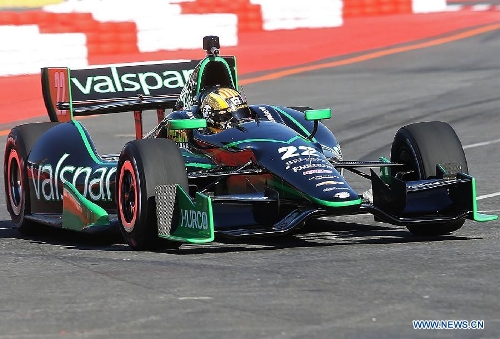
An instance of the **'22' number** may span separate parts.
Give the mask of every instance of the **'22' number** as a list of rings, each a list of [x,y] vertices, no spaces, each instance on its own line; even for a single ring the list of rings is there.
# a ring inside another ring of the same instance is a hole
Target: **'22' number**
[[[65,100],[66,92],[66,83],[65,74],[62,72],[55,72],[54,74],[55,78],[56,98],[56,104]],[[63,116],[67,114],[67,110],[61,110],[56,108],[57,115],[63,115]]]
[[[312,147],[304,146],[298,146],[298,148],[294,146],[286,146],[278,149],[279,154],[284,153],[281,158],[281,160],[284,160],[290,158],[296,157],[301,155],[304,156],[319,156],[316,149]]]

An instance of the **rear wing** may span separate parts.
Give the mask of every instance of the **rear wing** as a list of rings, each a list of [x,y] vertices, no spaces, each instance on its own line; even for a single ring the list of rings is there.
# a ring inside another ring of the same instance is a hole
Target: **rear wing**
[[[130,111],[141,111],[151,109],[162,109],[173,108],[183,88],[188,81],[199,60],[181,60],[179,61],[165,61],[154,63],[138,63],[107,65],[78,69],[71,69],[64,67],[52,67],[42,68],[42,89],[45,105],[51,121],[56,122],[68,121],[78,116],[112,113]]]

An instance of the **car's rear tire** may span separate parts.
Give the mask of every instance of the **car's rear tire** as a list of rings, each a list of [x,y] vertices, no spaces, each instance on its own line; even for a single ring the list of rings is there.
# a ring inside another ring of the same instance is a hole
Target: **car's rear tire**
[[[121,232],[130,247],[135,250],[153,250],[179,247],[181,243],[169,241],[158,236],[155,195],[155,187],[162,184],[178,184],[188,193],[188,186],[187,176],[183,159],[178,147],[174,142],[164,139],[133,140],[126,144],[120,155],[117,170],[116,198]]]
[[[11,130],[7,138],[4,156],[4,181],[7,209],[14,225],[20,232],[26,235],[35,233],[38,225],[25,218],[31,213],[31,203],[28,177],[27,172],[27,160],[30,152],[33,147],[42,134],[58,123],[35,123],[16,126]]]
[[[402,179],[407,180],[418,180],[436,177],[436,165],[441,164],[452,163],[458,165],[461,173],[468,173],[468,167],[464,151],[461,143],[457,135],[453,129],[449,124],[438,121],[424,122],[407,125],[399,129],[394,138],[391,149],[391,162],[400,163],[405,165],[401,168],[397,168],[397,170]],[[461,228],[466,219],[461,219],[453,222],[418,225],[408,225],[407,228],[412,234],[420,236],[435,236],[449,234]],[[396,168],[393,168],[393,176],[398,174],[394,172]]]

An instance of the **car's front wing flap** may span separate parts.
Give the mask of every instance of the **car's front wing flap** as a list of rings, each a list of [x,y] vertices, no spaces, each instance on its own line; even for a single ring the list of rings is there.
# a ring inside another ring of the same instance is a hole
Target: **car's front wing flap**
[[[475,182],[475,178],[463,173],[457,173],[455,177],[446,179],[440,178],[406,182],[392,177],[389,185],[371,170],[371,177],[373,193],[373,204],[363,204],[361,210],[371,212],[376,218],[389,223],[397,225],[440,223],[445,223],[465,218],[483,222],[498,219],[497,215],[489,215],[478,212]]]
[[[215,232],[222,235],[231,237],[248,236],[262,236],[287,233],[301,226],[303,222],[313,216],[326,214],[324,209],[311,207],[298,207],[289,211],[285,215],[278,218],[278,214],[279,198],[274,194],[269,193],[241,196],[237,195],[213,198],[198,192],[194,200],[178,185],[167,185],[158,185],[155,190],[158,236],[173,241],[193,243],[205,243],[213,241]],[[218,221],[217,231],[216,232],[214,219]]]

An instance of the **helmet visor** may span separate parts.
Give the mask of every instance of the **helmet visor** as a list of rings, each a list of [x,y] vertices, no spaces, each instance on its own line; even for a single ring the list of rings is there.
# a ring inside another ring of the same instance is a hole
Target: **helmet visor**
[[[244,107],[241,107],[236,110],[232,112],[232,116],[238,121],[251,119],[252,117],[251,111],[250,111],[249,107],[245,105]]]

